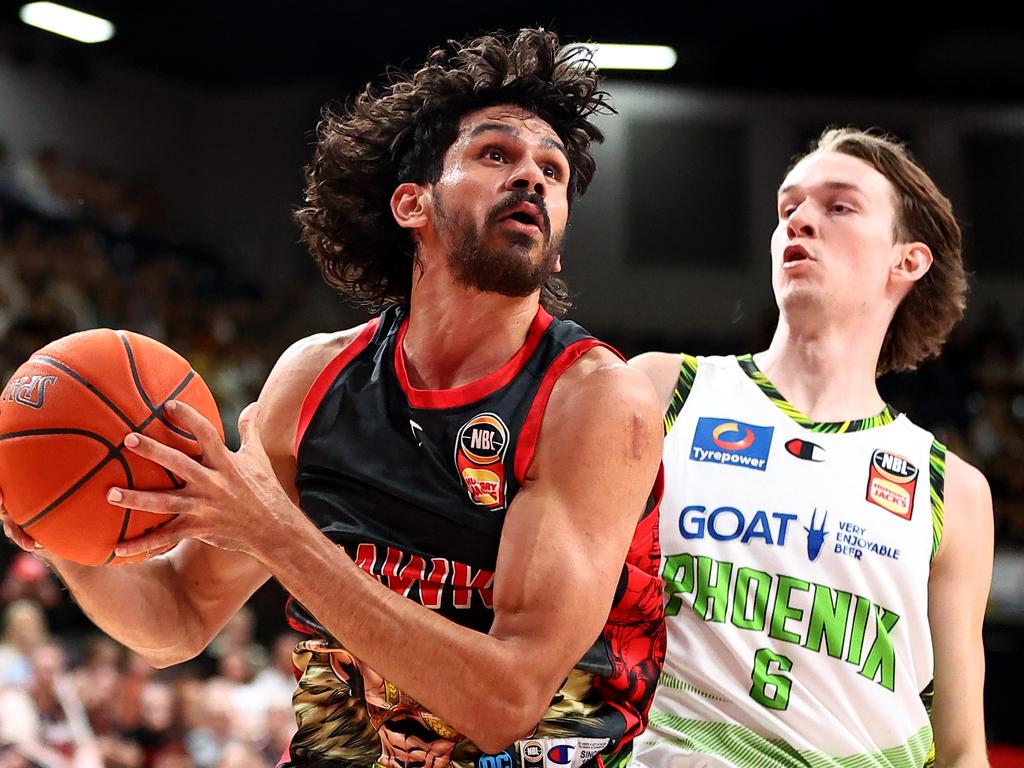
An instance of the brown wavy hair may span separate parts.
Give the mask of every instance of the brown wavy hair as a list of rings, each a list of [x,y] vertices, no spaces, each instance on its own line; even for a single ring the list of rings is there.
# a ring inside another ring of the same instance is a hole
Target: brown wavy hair
[[[962,235],[950,202],[912,156],[906,146],[892,136],[872,129],[867,131],[848,128],[827,128],[813,144],[806,156],[818,152],[837,152],[861,159],[881,173],[893,186],[895,210],[893,239],[898,243],[922,242],[930,248],[934,260],[928,272],[915,283],[898,307],[886,333],[875,374],[913,370],[922,362],[939,354],[952,329],[964,316],[968,282],[962,259]]]
[[[457,137],[460,120],[471,111],[500,104],[518,105],[548,123],[566,147],[570,165],[569,203],[586,191],[596,169],[589,145],[604,140],[601,131],[590,121],[593,114],[613,112],[585,46],[563,46],[555,33],[541,29],[523,29],[514,37],[499,32],[434,50],[419,69],[411,72],[390,69],[385,85],[368,84],[347,108],[328,104],[317,127],[317,143],[311,164],[306,168],[305,205],[294,214],[302,235],[328,283],[374,312],[387,305],[409,304],[415,248],[411,236],[393,220],[389,199],[400,183],[436,184],[442,173],[444,154]],[[551,275],[542,289],[541,302],[551,314],[562,315],[571,306],[565,282]]]

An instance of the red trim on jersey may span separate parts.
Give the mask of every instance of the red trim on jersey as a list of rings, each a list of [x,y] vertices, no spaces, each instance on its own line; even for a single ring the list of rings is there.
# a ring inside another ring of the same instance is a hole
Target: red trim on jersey
[[[301,407],[295,439],[293,455],[297,458],[299,446],[314,414],[330,386],[345,366],[367,347],[380,322],[380,318],[375,318],[364,326],[356,338],[332,359],[318,375],[308,390]]]
[[[417,408],[454,408],[480,400],[508,384],[517,375],[536,348],[554,318],[539,306],[524,343],[511,359],[498,368],[477,380],[457,388],[442,390],[429,390],[417,389],[410,384],[404,357],[403,344],[408,325],[408,319],[404,319],[397,335],[394,363],[397,379],[411,406]]]
[[[621,358],[620,354],[612,347],[594,338],[586,338],[578,341],[565,348],[547,369],[528,413],[520,430],[514,462],[514,472],[519,485],[523,484],[525,475],[532,461],[545,409],[555,384],[560,376],[585,353],[596,347],[602,347],[608,349]]]

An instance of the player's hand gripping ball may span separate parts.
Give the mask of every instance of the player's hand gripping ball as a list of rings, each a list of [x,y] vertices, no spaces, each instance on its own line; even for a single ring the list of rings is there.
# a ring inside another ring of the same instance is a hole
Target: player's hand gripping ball
[[[156,340],[131,332],[100,329],[71,334],[40,349],[14,373],[0,395],[0,484],[7,513],[26,533],[55,555],[87,566],[139,560],[145,557],[115,558],[114,549],[118,542],[141,535],[170,520],[174,516],[124,509],[109,504],[105,497],[110,487],[161,490],[183,487],[181,481],[165,469],[124,449],[123,440],[130,432],[142,433],[198,458],[199,448],[193,436],[168,421],[162,406],[173,398],[190,404],[215,425],[223,440],[223,429],[214,398],[205,383],[184,358]]]

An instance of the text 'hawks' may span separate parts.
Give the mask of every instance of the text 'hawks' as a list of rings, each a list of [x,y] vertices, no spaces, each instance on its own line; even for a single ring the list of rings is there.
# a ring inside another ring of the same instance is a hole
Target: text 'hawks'
[[[733,563],[717,561],[709,557],[685,553],[667,557],[663,571],[667,597],[666,616],[676,616],[683,606],[685,597],[694,612],[704,621],[723,623],[727,621],[738,628],[767,634],[771,638],[798,645],[817,653],[824,649],[829,656],[860,668],[857,673],[889,690],[894,691],[895,652],[890,635],[901,616],[861,596],[785,575],[774,575],[747,567],[735,568]],[[809,611],[794,604],[799,593],[809,593]],[[865,641],[872,633],[874,638],[865,653]]]
[[[442,558],[427,558],[408,554],[394,547],[361,542],[357,547],[355,563],[395,593],[414,599],[425,607],[439,609],[446,595],[450,596],[451,604],[456,608],[471,608],[474,593],[486,608],[493,608],[493,572]]]

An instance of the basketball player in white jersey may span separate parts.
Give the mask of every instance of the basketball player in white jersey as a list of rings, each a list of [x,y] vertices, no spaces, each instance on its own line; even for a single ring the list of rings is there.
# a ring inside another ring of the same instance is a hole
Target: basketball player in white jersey
[[[889,370],[908,370],[938,352],[963,310],[966,282],[961,262],[960,233],[949,202],[900,145],[876,134],[833,129],[789,171],[778,192],[778,224],[771,241],[773,285],[781,317],[769,349],[751,356],[698,358],[651,352],[631,361],[650,375],[666,404],[664,457],[666,480],[661,527],[669,654],[637,760],[645,768],[697,766],[984,766],[982,620],[991,577],[993,534],[991,498],[984,476],[881,400],[875,378]]]

